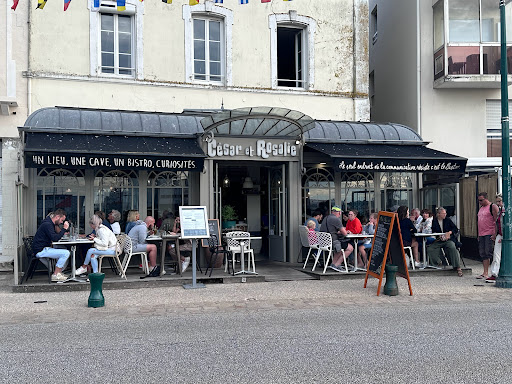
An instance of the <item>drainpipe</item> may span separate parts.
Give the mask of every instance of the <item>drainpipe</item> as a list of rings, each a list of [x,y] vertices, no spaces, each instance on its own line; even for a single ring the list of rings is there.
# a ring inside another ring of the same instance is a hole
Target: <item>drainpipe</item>
[[[417,48],[416,52],[417,68],[416,90],[417,100],[417,131],[420,137],[422,136],[421,115],[421,39],[420,32],[421,34],[420,17],[420,0],[416,0],[416,16],[417,20],[416,35]]]
[[[32,8],[29,3],[28,10],[28,18],[27,22],[28,26],[28,31],[27,54],[27,118],[32,113],[31,96],[32,93],[31,88],[32,84],[31,83],[32,76],[31,71],[31,25]]]

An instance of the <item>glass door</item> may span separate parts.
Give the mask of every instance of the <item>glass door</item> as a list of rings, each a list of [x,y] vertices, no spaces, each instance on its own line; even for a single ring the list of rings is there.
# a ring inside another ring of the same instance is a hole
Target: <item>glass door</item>
[[[285,164],[269,168],[268,177],[269,233],[269,260],[286,262],[286,247],[287,225],[286,218],[287,194],[287,190],[285,182]]]

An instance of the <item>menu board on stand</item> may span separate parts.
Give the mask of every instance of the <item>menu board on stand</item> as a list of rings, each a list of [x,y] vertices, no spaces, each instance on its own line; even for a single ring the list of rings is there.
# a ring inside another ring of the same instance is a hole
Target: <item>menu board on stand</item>
[[[369,275],[379,279],[377,294],[379,296],[381,288],[382,281],[388,256],[389,256],[392,264],[398,266],[398,270],[397,275],[407,279],[410,293],[412,296],[412,289],[408,272],[407,265],[400,228],[398,217],[396,213],[387,212],[383,211],[379,211],[375,232],[370,253],[367,271],[364,284],[364,288],[366,288]]]

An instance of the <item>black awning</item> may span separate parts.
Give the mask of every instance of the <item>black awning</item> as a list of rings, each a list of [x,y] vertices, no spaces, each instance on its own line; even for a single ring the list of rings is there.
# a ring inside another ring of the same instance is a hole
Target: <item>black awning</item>
[[[195,138],[183,138],[127,136],[107,135],[25,132],[25,163],[27,168],[66,168],[81,169],[85,168],[102,169],[139,169],[163,171],[167,170],[202,171],[204,162],[206,156]]]
[[[310,148],[321,152],[327,154],[333,158],[335,169],[346,172],[370,171],[379,172],[413,172],[464,173],[466,165],[467,159],[418,145],[365,144],[349,143],[314,143],[310,142],[305,145]]]

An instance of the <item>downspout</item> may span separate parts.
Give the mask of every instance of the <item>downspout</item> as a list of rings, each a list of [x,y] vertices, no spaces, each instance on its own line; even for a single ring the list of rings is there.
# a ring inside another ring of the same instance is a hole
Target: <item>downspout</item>
[[[420,13],[420,0],[416,0],[416,17],[417,21],[416,32],[417,47],[416,51],[417,69],[416,89],[417,101],[417,131],[419,136],[422,137],[421,114],[421,38]]]
[[[32,86],[31,81],[32,77],[31,68],[31,22],[32,8],[29,3],[28,10],[28,22],[27,20],[28,28],[28,32],[27,55],[27,117],[31,115],[32,111],[31,99],[32,97],[32,89],[31,91]]]

